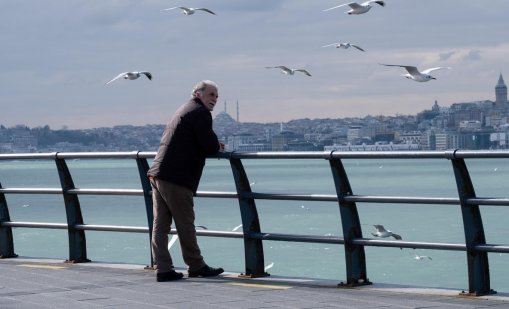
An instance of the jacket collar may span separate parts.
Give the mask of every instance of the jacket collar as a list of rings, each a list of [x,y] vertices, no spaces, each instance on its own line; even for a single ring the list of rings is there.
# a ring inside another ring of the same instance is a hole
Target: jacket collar
[[[203,102],[202,102],[200,98],[196,97],[192,98],[192,100],[193,101],[203,106],[205,106]]]

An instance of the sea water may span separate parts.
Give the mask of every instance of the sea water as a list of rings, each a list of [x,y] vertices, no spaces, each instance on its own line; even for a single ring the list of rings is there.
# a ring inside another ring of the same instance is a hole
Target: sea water
[[[441,197],[458,198],[451,162],[444,159],[343,159],[354,195]],[[432,250],[366,247],[367,274],[370,281],[377,282],[468,289],[467,260],[465,252]],[[357,203],[363,236],[370,237],[374,224],[381,224],[409,241],[453,243],[465,243],[460,205],[433,205]],[[335,194],[335,189],[328,161],[323,159],[247,159],[243,161],[253,191],[262,193]],[[262,233],[342,236],[341,221],[337,202],[256,200]],[[303,243],[282,241],[263,241],[265,264],[273,266],[266,271],[273,275],[294,276],[346,280],[343,245]],[[83,159],[67,160],[76,188],[140,189],[141,185],[135,160],[112,160]],[[148,227],[143,196],[99,196],[81,195],[79,198],[85,224],[96,224]],[[112,232],[86,231],[88,258],[94,261],[150,264],[150,246],[148,234]],[[66,223],[62,196],[45,194],[5,194],[12,221]],[[13,228],[15,253],[23,256],[66,259],[69,255],[67,230]],[[2,187],[60,188],[54,161],[0,161],[0,183]],[[466,161],[478,197],[507,197],[509,173],[509,166],[504,159],[471,159]],[[214,198],[195,198],[196,225],[202,225],[211,230],[230,231],[242,223],[237,199]],[[198,237],[207,264],[243,273],[245,262],[242,239]],[[198,191],[234,192],[235,188],[228,160],[208,159]],[[481,210],[487,243],[507,245],[509,234],[507,223],[509,207],[499,206],[482,206]],[[489,253],[491,288],[501,292],[509,292],[509,254]],[[178,242],[170,249],[176,267],[185,267]],[[416,254],[432,257],[421,260],[415,259]]]

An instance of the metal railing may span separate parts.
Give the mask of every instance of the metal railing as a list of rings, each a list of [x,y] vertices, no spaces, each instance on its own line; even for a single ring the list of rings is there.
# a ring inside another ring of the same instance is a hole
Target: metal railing
[[[497,158],[509,158],[509,151],[473,151],[451,150],[453,151],[359,152],[284,152],[222,153],[215,157],[229,160],[237,192],[197,191],[197,197],[238,199],[243,231],[239,232],[198,230],[196,235],[231,238],[244,238],[245,275],[253,277],[266,275],[264,265],[263,240],[337,244],[343,245],[345,249],[346,285],[353,286],[370,284],[367,276],[365,246],[462,251],[466,251],[468,271],[468,294],[474,296],[496,293],[490,287],[490,276],[488,252],[509,253],[509,246],[502,244],[487,244],[479,205],[509,206],[509,198],[477,197],[464,159]],[[0,257],[5,258],[15,257],[12,229],[16,227],[31,228],[64,229],[68,230],[69,250],[68,262],[88,262],[85,230],[147,233],[151,236],[153,214],[152,210],[151,187],[146,175],[149,168],[148,159],[154,158],[155,152],[123,152],[83,153],[0,154],[0,161],[13,160],[53,160],[56,164],[61,188],[3,188],[0,181]],[[445,159],[451,161],[459,198],[438,197],[388,196],[354,195],[343,163],[344,159],[407,159]],[[465,243],[439,243],[376,239],[363,237],[357,206],[357,202],[368,203],[445,204],[461,206]],[[336,193],[332,195],[316,194],[290,194],[253,192],[242,161],[253,159],[323,159],[329,161]],[[343,237],[268,233],[262,232],[255,200],[275,200],[324,201],[338,203]],[[76,188],[66,162],[70,159],[136,159],[142,189],[90,189]],[[79,199],[79,195],[132,195],[144,197],[148,227],[101,225],[84,224]],[[5,194],[63,194],[67,223],[47,223],[11,221]]]

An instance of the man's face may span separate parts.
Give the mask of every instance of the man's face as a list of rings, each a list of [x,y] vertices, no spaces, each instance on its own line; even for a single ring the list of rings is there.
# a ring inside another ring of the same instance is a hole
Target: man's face
[[[200,91],[196,92],[196,96],[201,99],[201,100],[205,106],[209,111],[213,110],[216,104],[218,96],[218,92],[216,87],[208,85],[202,94]]]

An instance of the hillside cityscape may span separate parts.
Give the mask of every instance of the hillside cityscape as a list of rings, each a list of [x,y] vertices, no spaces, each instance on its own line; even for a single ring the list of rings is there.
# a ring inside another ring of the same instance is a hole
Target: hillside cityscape
[[[509,104],[507,98],[507,87],[501,73],[495,87],[495,101],[487,100],[471,102],[455,103],[448,107],[440,106],[436,100],[429,108],[415,115],[377,116],[366,116],[362,118],[314,119],[298,119],[283,123],[263,123],[241,122],[234,118],[224,110],[215,116],[214,129],[220,140],[226,144],[227,151],[332,151],[429,150],[462,149],[507,149],[509,142]],[[67,152],[112,151],[156,151],[165,124],[153,124],[142,126],[123,125],[111,127],[75,130],[62,129],[53,130],[49,126],[30,128],[22,124],[8,128],[0,124],[0,153]]]

